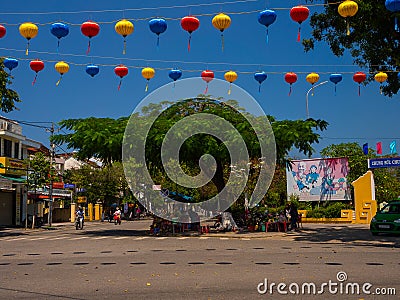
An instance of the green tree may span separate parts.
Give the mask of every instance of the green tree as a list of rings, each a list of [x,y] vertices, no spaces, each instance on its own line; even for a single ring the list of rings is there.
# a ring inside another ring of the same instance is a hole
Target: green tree
[[[104,206],[108,206],[115,202],[122,202],[123,199],[130,196],[127,183],[123,171],[122,165],[119,161],[103,167],[94,167],[88,164],[84,164],[80,169],[74,169],[66,171],[64,175],[64,181],[75,184],[78,190],[83,190],[75,196],[86,196],[89,203],[95,203],[100,202]]]
[[[57,144],[67,144],[68,149],[80,149],[77,153],[77,158],[83,160],[94,157],[99,159],[105,164],[110,164],[114,161],[121,161],[122,157],[122,153],[121,146],[125,128],[128,118],[110,119],[112,118],[97,118],[92,117],[84,119],[72,119],[64,120],[59,123],[61,129],[69,130],[72,133],[54,135],[52,141]]]
[[[4,70],[4,65],[3,63],[4,59],[0,58],[0,111],[7,113],[17,109],[15,105],[16,102],[21,102],[21,101],[18,94],[13,90],[8,87],[12,84],[12,81],[13,77],[8,73]]]
[[[204,97],[202,94],[197,98],[185,100],[171,106],[164,110],[163,109],[171,104],[167,101],[144,107],[141,114],[137,114],[132,118],[138,127],[143,126],[154,116],[158,116],[146,137],[146,164],[153,178],[164,185],[173,184],[168,182],[161,160],[161,145],[169,129],[177,122],[190,115],[200,113],[207,113],[219,116],[231,123],[240,133],[246,144],[251,160],[257,161],[261,154],[258,140],[254,130],[245,118],[250,118],[256,125],[265,122],[265,117],[256,117],[251,115],[238,106],[237,102],[233,100],[222,102]],[[78,150],[78,158],[85,159],[95,156],[108,162],[121,160],[121,141],[125,130],[127,118],[121,118],[116,120],[89,118],[76,120],[64,120],[60,124],[64,129],[69,129],[72,133],[61,135],[56,135],[54,139],[55,143],[66,143],[69,148]],[[213,186],[208,186],[202,189],[196,196],[219,192],[224,188],[230,169],[230,157],[227,149],[221,141],[205,134],[196,134],[183,143],[179,157],[181,166],[195,174],[199,171],[198,164],[199,159],[203,154],[208,153],[214,157],[217,165],[216,173],[212,179]],[[322,120],[287,120],[279,121],[268,115],[275,138],[278,164],[285,166],[288,161],[288,154],[294,147],[310,157],[314,150],[311,145],[318,142],[320,137],[318,131],[325,130],[328,124]],[[128,132],[131,140],[143,139],[139,128],[134,132]],[[140,174],[132,174],[133,180],[140,180]],[[252,170],[252,178],[257,178],[257,170]],[[254,180],[248,184],[250,191],[254,186]],[[194,195],[195,192],[186,190],[186,195]],[[109,139],[113,141],[111,148]],[[272,143],[272,138],[267,142]],[[185,128],[190,132],[191,128]],[[181,190],[179,186],[175,188]]]
[[[41,152],[36,152],[35,155],[27,159],[28,166],[30,171],[28,174],[28,183],[31,188],[42,188],[50,183],[50,174],[55,175],[55,170],[53,169],[50,173],[50,163],[48,158]]]
[[[397,71],[400,64],[400,54],[399,43],[400,33],[394,29],[394,17],[396,16],[385,8],[385,1],[367,0],[356,0],[359,8],[357,14],[348,20],[352,29],[350,35],[346,35],[346,23],[343,18],[338,13],[338,6],[343,1],[329,0],[323,1],[328,4],[322,13],[314,13],[311,17],[310,23],[313,29],[312,34],[312,38],[303,40],[303,44],[306,51],[313,49],[315,42],[323,41],[327,42],[333,54],[337,56],[342,56],[347,49],[357,65],[368,69],[371,74],[367,80],[373,81],[373,74],[381,70],[389,71],[388,84],[383,87],[383,94],[390,96],[398,93],[400,86],[397,76]]]

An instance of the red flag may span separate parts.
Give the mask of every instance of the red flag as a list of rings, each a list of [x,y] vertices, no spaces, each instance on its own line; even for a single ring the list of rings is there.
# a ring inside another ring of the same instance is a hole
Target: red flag
[[[382,154],[382,143],[381,142],[377,142],[376,147],[377,154]]]

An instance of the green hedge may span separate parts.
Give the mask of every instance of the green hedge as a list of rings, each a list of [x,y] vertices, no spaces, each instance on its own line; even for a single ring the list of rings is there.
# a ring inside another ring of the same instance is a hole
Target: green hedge
[[[325,207],[317,207],[312,210],[307,210],[307,217],[312,218],[324,218],[322,217],[329,218],[340,218],[341,216],[341,210],[343,209],[347,209],[348,207],[349,206],[345,204],[340,202],[334,202]]]

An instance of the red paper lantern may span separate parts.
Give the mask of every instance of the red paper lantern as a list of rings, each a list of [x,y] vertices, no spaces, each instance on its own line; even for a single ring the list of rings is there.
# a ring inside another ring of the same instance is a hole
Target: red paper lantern
[[[360,84],[366,80],[366,74],[362,72],[357,72],[353,75],[353,79],[357,84],[358,82],[359,87],[358,88],[358,94],[360,97]]]
[[[192,32],[193,32],[199,28],[200,22],[196,17],[192,16],[187,16],[181,19],[181,27],[186,31],[189,33],[188,50],[189,51],[190,51],[190,47],[191,37]]]
[[[120,82],[118,86],[118,90],[120,90],[120,87],[122,82],[122,78],[126,76],[128,73],[128,69],[125,65],[121,64],[114,68],[114,71],[116,75],[120,77]]]
[[[36,73],[34,79],[32,83],[32,85],[34,85],[36,81],[38,73],[39,72],[44,69],[44,62],[38,59],[34,60],[33,59],[30,63],[30,68]]]
[[[209,82],[211,82],[214,78],[214,72],[210,70],[206,70],[201,73],[202,80],[203,78],[204,82],[205,80],[207,84],[206,83],[206,88],[204,94],[207,94],[208,90],[208,86]]]
[[[6,33],[6,28],[2,25],[0,25],[0,38],[4,37]]]
[[[88,22],[84,22],[81,26],[81,33],[89,38],[88,44],[87,55],[90,51],[90,44],[91,38],[97,35],[99,35],[98,34],[100,30],[100,26],[95,22],[91,21],[86,21]]]
[[[290,97],[292,90],[292,84],[296,82],[297,80],[297,74],[292,72],[289,72],[285,74],[284,78],[286,82],[290,84],[290,88],[289,95]]]
[[[309,10],[307,7],[303,6],[299,5],[301,6],[296,6],[291,9],[290,12],[290,16],[292,19],[294,21],[300,24],[299,25],[297,40],[299,43],[300,39],[301,23],[305,21],[308,18],[309,14]]]

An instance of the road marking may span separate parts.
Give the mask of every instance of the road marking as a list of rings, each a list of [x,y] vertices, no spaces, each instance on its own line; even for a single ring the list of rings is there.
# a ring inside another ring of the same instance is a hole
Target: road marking
[[[245,240],[248,241],[252,239],[248,238],[241,238],[241,240]]]
[[[184,240],[189,238],[187,237],[179,237],[176,239],[180,240]]]
[[[33,241],[45,239],[48,237],[39,237],[37,238],[32,238],[28,240]]]
[[[90,238],[86,236],[81,236],[83,237],[78,237],[67,239],[70,240],[77,240]]]
[[[148,237],[137,237],[139,238],[135,238],[135,240],[142,240],[150,238]]]
[[[105,239],[109,237],[105,236],[101,236],[103,237],[99,237],[93,238],[96,240]]]
[[[169,237],[158,237],[155,239],[160,240],[164,240],[168,238]]]
[[[204,239],[209,239],[209,237],[199,237],[199,239],[201,239],[206,240]]]
[[[126,239],[130,237],[123,236],[121,237],[115,237],[114,240],[117,240]]]
[[[20,238],[7,239],[4,241],[14,241],[25,240],[28,238],[24,237],[18,237]]]
[[[56,240],[65,239],[69,237],[67,236],[60,236],[62,237],[57,237],[50,239],[52,240]]]
[[[229,238],[225,237],[221,237],[220,240],[229,240]]]

